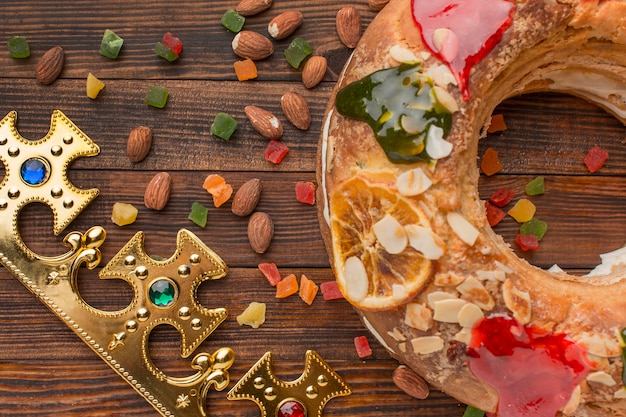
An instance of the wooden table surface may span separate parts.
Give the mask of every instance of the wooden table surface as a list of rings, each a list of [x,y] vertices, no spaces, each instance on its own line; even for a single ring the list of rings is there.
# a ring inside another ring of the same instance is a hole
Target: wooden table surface
[[[333,279],[319,230],[316,208],[296,202],[294,186],[297,181],[314,181],[318,139],[324,110],[338,74],[351,51],[341,44],[335,29],[335,15],[341,6],[354,6],[361,12],[364,29],[375,16],[365,1],[277,0],[270,10],[247,19],[245,28],[267,34],[267,22],[282,11],[301,10],[305,21],[293,37],[274,42],[274,56],[258,62],[259,76],[255,81],[237,82],[232,66],[237,59],[231,48],[232,35],[219,24],[223,12],[237,4],[235,0],[185,1],[138,0],[78,1],[3,0],[0,4],[0,42],[19,34],[29,39],[32,53],[30,59],[14,60],[0,44],[0,115],[17,110],[19,133],[32,140],[47,134],[52,110],[60,109],[102,148],[99,157],[77,159],[69,177],[79,188],[98,188],[101,194],[65,231],[85,231],[95,224],[107,228],[107,240],[103,247],[103,266],[138,231],[145,231],[147,252],[167,257],[174,252],[177,230],[188,227],[223,258],[231,269],[224,279],[201,286],[199,301],[207,307],[227,307],[230,316],[200,347],[209,352],[226,345],[235,349],[236,361],[231,370],[231,388],[266,351],[274,353],[276,374],[288,381],[301,375],[306,350],[315,349],[352,388],[352,395],[331,400],[325,408],[326,416],[461,416],[465,407],[434,388],[427,400],[412,399],[397,388],[390,377],[397,364],[370,335],[373,356],[359,360],[353,344],[354,337],[368,334],[346,301],[324,301],[320,295],[310,307],[295,296],[279,301],[257,268],[260,262],[275,262],[283,274],[304,274],[319,284]],[[587,271],[600,261],[598,255],[622,246],[626,240],[626,164],[623,125],[602,110],[577,98],[551,93],[508,99],[496,111],[504,114],[509,129],[486,137],[479,149],[497,148],[505,169],[498,175],[481,179],[480,191],[483,198],[500,186],[513,187],[521,198],[524,185],[539,174],[545,176],[546,194],[532,198],[539,216],[550,226],[538,252],[521,255],[542,268],[557,264],[578,274]],[[4,268],[0,270],[0,416],[154,416],[158,414]],[[258,209],[270,213],[277,229],[269,251],[260,256],[251,250],[246,237],[247,219],[232,215],[229,203],[216,209],[201,184],[209,173],[220,173],[236,189],[250,178],[261,178],[263,189]],[[262,106],[280,117],[286,126],[283,141],[291,150],[280,165],[272,165],[263,159],[267,141],[254,131],[243,113],[246,105]],[[23,210],[19,227],[26,243],[40,255],[62,254],[62,236],[53,236],[51,212],[40,205],[29,206]],[[301,74],[287,64],[282,53],[294,36],[302,36],[330,63],[322,84],[308,91],[301,83]],[[110,310],[123,308],[130,299],[130,289],[120,282],[98,280],[97,271],[83,270],[80,275],[80,294],[95,307]],[[150,342],[155,363],[168,374],[185,375],[189,362],[180,358],[178,337],[172,329],[157,329]],[[305,133],[287,123],[280,109],[280,98],[286,91],[298,91],[309,101],[313,124]],[[172,174],[174,191],[164,211],[148,210],[143,203],[144,189],[153,175],[163,170]],[[48,48],[63,46],[67,60],[60,78],[50,86],[39,85],[34,76],[37,61]],[[207,399],[210,416],[259,416],[259,409],[252,401],[227,401],[225,392],[212,391]],[[155,134],[152,150],[143,162],[131,164],[125,150],[129,131],[137,125],[149,125]],[[167,30],[182,40],[185,47],[179,60],[171,64],[154,55],[153,46]],[[235,319],[252,300],[267,303],[267,321],[258,329],[238,325]],[[210,134],[209,127],[217,112],[229,112],[240,124],[228,143]],[[126,40],[119,58],[113,61],[98,54],[102,34],[108,27]],[[140,209],[137,222],[120,228],[109,219],[114,202],[128,202]],[[588,149],[598,144],[611,154],[602,171],[590,175],[582,161]],[[144,105],[145,90],[153,83],[167,87],[171,96],[164,110]],[[197,227],[186,218],[194,200],[210,208],[207,228]],[[95,101],[85,96],[85,81],[90,71],[107,85]],[[509,217],[495,230],[511,242],[518,226]]]

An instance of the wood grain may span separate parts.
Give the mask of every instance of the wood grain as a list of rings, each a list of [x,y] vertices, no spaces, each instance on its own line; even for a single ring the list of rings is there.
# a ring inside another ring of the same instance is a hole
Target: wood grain
[[[465,407],[436,389],[424,402],[410,398],[395,387],[390,377],[397,364],[370,335],[374,355],[365,359],[357,358],[352,339],[367,332],[350,306],[344,301],[325,302],[320,297],[309,307],[296,296],[279,301],[257,268],[259,262],[275,262],[283,274],[305,274],[319,284],[334,279],[320,234],[315,208],[295,201],[295,182],[315,179],[317,143],[324,110],[338,74],[351,51],[343,46],[336,35],[334,17],[341,6],[353,5],[362,13],[364,27],[374,18],[365,1],[277,1],[269,11],[246,20],[246,28],[264,33],[270,19],[287,9],[301,10],[305,20],[294,36],[304,36],[331,65],[322,85],[308,91],[301,83],[300,74],[286,63],[282,54],[291,39],[275,42],[275,55],[258,63],[259,79],[238,83],[233,70],[232,35],[219,24],[222,13],[237,4],[232,0],[163,2],[155,0],[65,1],[7,0],[0,1],[0,40],[21,34],[29,39],[33,56],[25,60],[13,60],[0,45],[0,116],[16,109],[20,134],[32,140],[46,135],[52,110],[60,109],[102,148],[99,156],[73,162],[70,180],[80,188],[99,188],[101,194],[70,227],[81,232],[96,224],[107,228],[107,240],[102,250],[105,263],[137,232],[144,231],[148,253],[169,256],[174,250],[177,230],[187,227],[221,255],[231,269],[224,279],[202,285],[198,300],[208,307],[227,307],[230,316],[202,346],[207,352],[226,345],[235,349],[237,360],[230,373],[233,384],[267,351],[273,351],[277,375],[292,380],[301,374],[306,350],[315,349],[352,387],[353,395],[331,400],[324,411],[327,416],[461,416]],[[481,177],[479,189],[482,199],[500,187],[512,187],[521,198],[525,184],[540,174],[546,178],[546,194],[532,198],[539,217],[550,225],[539,252],[518,254],[541,268],[557,263],[575,274],[584,274],[599,261],[598,255],[622,246],[626,240],[626,153],[623,126],[608,113],[577,98],[556,94],[537,94],[510,99],[498,107],[509,127],[506,131],[489,135],[479,144],[479,158],[488,146],[498,150],[505,169],[495,177]],[[0,282],[0,416],[154,416],[156,412],[3,268]],[[236,188],[251,178],[260,178],[264,186],[258,208],[272,215],[277,231],[269,251],[262,256],[252,252],[246,239],[247,219],[232,215],[229,204],[216,209],[201,184],[208,173],[220,173]],[[269,164],[262,155],[267,143],[247,122],[242,109],[252,103],[274,112],[285,124],[284,142],[291,151],[280,165]],[[50,255],[62,253],[61,238],[51,234],[52,215],[40,205],[27,206],[20,216],[20,229],[27,244],[38,253]],[[123,309],[132,294],[123,282],[99,280],[96,271],[81,271],[79,286],[82,296],[95,307],[106,310]],[[159,367],[174,375],[186,375],[189,362],[178,359],[179,341],[171,330],[158,328],[151,340],[152,355]],[[50,86],[38,85],[33,76],[38,57],[55,44],[64,47],[68,61],[59,80]],[[309,102],[313,122],[309,131],[300,131],[287,122],[280,109],[280,96],[288,91],[299,91]],[[150,178],[157,172],[168,171],[174,180],[171,198],[164,211],[157,212],[143,207],[143,193]],[[152,126],[155,143],[146,160],[133,165],[126,155],[126,140],[131,128],[141,124]],[[210,416],[259,416],[259,409],[249,401],[227,402],[224,392],[211,392],[208,399]],[[167,30],[185,42],[182,57],[172,65],[158,58],[151,49]],[[258,329],[239,326],[235,319],[252,300],[268,303],[267,322]],[[210,135],[210,123],[221,110],[234,116],[240,124],[230,142]],[[102,34],[108,27],[126,39],[120,58],[112,61],[97,53]],[[110,219],[113,202],[132,202],[140,211],[136,224],[117,228]],[[589,148],[597,144],[609,151],[610,159],[601,171],[591,176],[581,161]],[[144,105],[146,88],[154,83],[168,87],[171,99],[163,110]],[[208,227],[200,228],[186,219],[193,201],[209,206]],[[85,78],[91,71],[107,85],[96,101],[85,97]],[[519,226],[509,217],[495,230],[511,243]]]

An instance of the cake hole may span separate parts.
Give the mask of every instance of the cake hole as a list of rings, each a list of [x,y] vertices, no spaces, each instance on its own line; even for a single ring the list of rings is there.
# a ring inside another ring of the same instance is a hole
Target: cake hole
[[[600,108],[584,100],[564,94],[539,93],[512,98],[503,102],[495,109],[493,114],[502,114],[508,128],[504,131],[491,133],[479,142],[478,155],[479,164],[488,147],[496,150],[503,167],[502,171],[489,177],[481,173],[478,192],[483,201],[500,187],[515,190],[515,198],[503,209],[506,213],[520,198],[528,198],[536,207],[535,217],[548,223],[548,229],[537,251],[522,251],[514,241],[521,226],[508,214],[494,229],[512,248],[516,255],[545,270],[556,264],[568,273],[585,275],[601,262],[600,255],[623,247],[626,242],[626,185],[626,151],[624,127],[620,121]],[[596,145],[607,151],[610,157],[599,171],[590,173],[583,161],[588,151]],[[525,194],[525,186],[539,175],[544,177],[545,191],[543,195],[529,196]]]

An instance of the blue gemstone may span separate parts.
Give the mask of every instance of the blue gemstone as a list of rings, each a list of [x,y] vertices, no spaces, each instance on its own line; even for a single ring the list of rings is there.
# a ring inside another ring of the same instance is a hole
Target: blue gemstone
[[[165,279],[159,279],[151,284],[149,291],[149,297],[152,303],[161,308],[167,307],[171,305],[175,302],[176,296],[176,288],[173,283],[169,280]]]
[[[48,171],[48,167],[41,159],[37,158],[32,158],[25,161],[22,165],[20,173],[22,178],[25,183],[33,186],[40,185],[46,181],[49,175]]]

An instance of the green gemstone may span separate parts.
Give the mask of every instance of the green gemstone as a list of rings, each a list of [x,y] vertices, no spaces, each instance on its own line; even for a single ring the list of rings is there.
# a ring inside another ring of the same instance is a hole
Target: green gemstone
[[[172,62],[178,59],[179,55],[176,54],[172,49],[160,42],[158,42],[155,46],[154,50],[156,54],[170,62]]]
[[[124,42],[124,40],[112,31],[108,29],[106,29],[102,38],[100,49],[99,51],[101,55],[113,59],[117,58],[122,47]]]
[[[29,44],[25,37],[21,36],[14,36],[9,39],[7,43],[10,54],[12,58],[20,59],[24,58],[28,58],[30,55],[30,49]]]
[[[153,107],[160,108],[164,108],[167,102],[168,96],[168,90],[164,87],[159,86],[155,85],[150,85],[148,89],[145,100],[146,104]]]
[[[215,118],[210,130],[212,134],[221,138],[225,140],[229,140],[235,131],[237,127],[237,121],[229,115],[225,113],[218,113]]]
[[[177,294],[176,288],[173,282],[167,279],[160,279],[155,281],[150,285],[149,292],[149,297],[151,302],[156,306],[162,308],[171,306],[175,302]]]
[[[297,69],[305,58],[312,54],[312,48],[308,42],[303,38],[299,37],[294,39],[287,48],[284,53],[287,61],[293,68]]]
[[[240,32],[243,27],[245,23],[245,17],[241,15],[234,10],[229,8],[224,14],[221,19],[221,24],[227,29],[232,32],[236,33]]]

